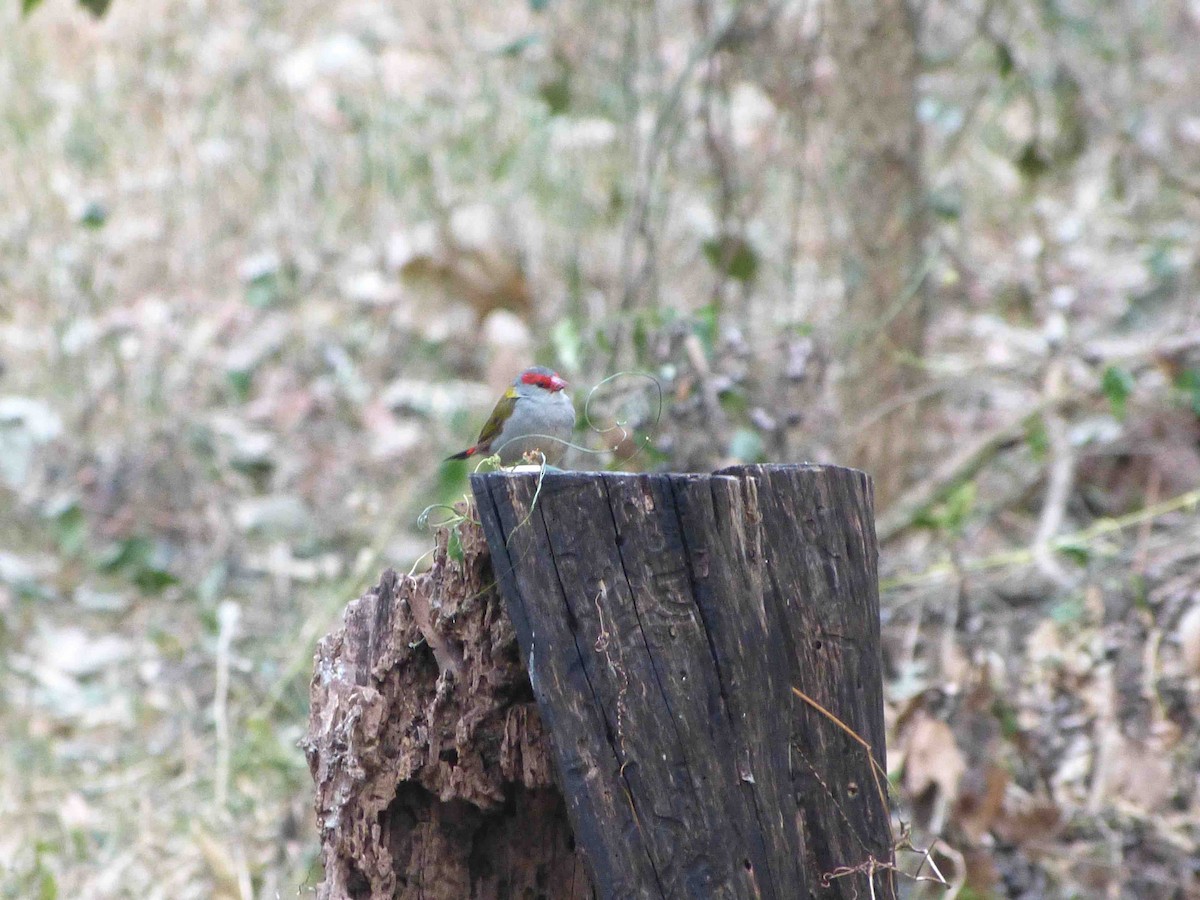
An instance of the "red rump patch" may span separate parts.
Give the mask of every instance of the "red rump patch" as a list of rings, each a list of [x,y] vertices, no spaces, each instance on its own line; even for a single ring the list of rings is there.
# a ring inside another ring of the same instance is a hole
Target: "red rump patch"
[[[566,387],[566,382],[557,374],[547,374],[529,371],[522,374],[521,379],[523,383],[537,386],[552,392],[556,392],[562,390]]]

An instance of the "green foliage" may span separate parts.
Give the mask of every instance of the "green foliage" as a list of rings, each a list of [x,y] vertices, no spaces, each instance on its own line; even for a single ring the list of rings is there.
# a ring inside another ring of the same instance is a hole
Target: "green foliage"
[[[84,514],[77,501],[72,497],[66,497],[50,504],[45,513],[51,524],[51,530],[61,553],[67,558],[76,558],[82,554],[88,538],[88,529]]]
[[[111,4],[111,0],[77,0],[80,6],[92,13],[92,15],[98,18],[102,17],[107,11]],[[22,15],[29,15],[41,5],[42,0],[21,0],[21,9]]]
[[[1181,371],[1176,377],[1174,383],[1175,388],[1183,393],[1184,399],[1196,415],[1200,417],[1200,369],[1194,368],[1189,368]]]
[[[744,237],[730,235],[705,241],[702,245],[703,254],[710,264],[720,272],[733,280],[745,283],[753,282],[758,274],[759,266],[759,254]]]
[[[249,399],[253,383],[253,372],[248,370],[228,370],[226,374],[226,381],[235,399],[239,402],[245,402]]]
[[[168,570],[165,550],[158,544],[145,537],[135,536],[113,543],[101,552],[96,561],[98,570],[105,573],[122,575],[146,593],[157,593],[169,586],[177,583],[178,579]]]
[[[460,564],[464,562],[464,551],[462,546],[461,535],[458,525],[455,525],[450,531],[448,539],[447,550],[448,557],[453,561]]]
[[[1044,421],[1039,415],[1031,418],[1026,424],[1025,440],[1031,451],[1035,461],[1041,461],[1045,459],[1049,449],[1049,440]]]
[[[64,849],[50,840],[42,839],[35,842],[32,866],[24,871],[14,870],[5,874],[13,877],[12,881],[0,884],[1,896],[8,898],[32,898],[32,900],[56,900],[59,896],[58,884],[53,871],[47,865],[45,861],[47,857],[52,858],[58,857]],[[15,885],[19,885],[19,893],[12,891]]]
[[[1024,178],[1032,182],[1036,181],[1049,172],[1050,168],[1050,161],[1040,148],[1037,140],[1031,140],[1024,145],[1013,164]]]
[[[966,481],[953,490],[943,501],[930,507],[919,515],[916,520],[919,525],[953,535],[960,535],[969,517],[975,506],[977,494],[977,487],[975,481]]]
[[[1087,563],[1093,555],[1094,548],[1086,542],[1079,541],[1060,540],[1054,544],[1056,551],[1077,563],[1082,565]]]
[[[1102,377],[1102,389],[1109,402],[1113,415],[1118,419],[1124,419],[1126,414],[1127,401],[1133,390],[1135,383],[1134,377],[1130,371],[1118,365],[1110,365],[1105,370]]]
[[[98,230],[104,226],[108,218],[108,213],[106,207],[98,201],[90,201],[82,209],[77,219],[80,225],[90,230]]]
[[[745,390],[736,385],[732,385],[719,391],[717,396],[722,410],[733,420],[745,417],[748,412],[750,404]]]
[[[1004,738],[1011,741],[1019,737],[1020,729],[1016,712],[1013,706],[1000,697],[994,697],[991,706],[991,713],[1000,726],[1001,732]]]
[[[255,275],[245,286],[245,300],[251,306],[257,308],[265,308],[275,305],[279,300],[283,292],[277,270],[272,269]]]
[[[1002,78],[1007,78],[1013,73],[1015,65],[1012,51],[1008,44],[1001,40],[997,40],[994,46],[996,54],[996,67],[998,72]]]
[[[546,104],[551,115],[559,115],[565,113],[570,106],[571,98],[571,88],[569,74],[565,70],[557,76],[544,82],[539,86],[539,95]]]

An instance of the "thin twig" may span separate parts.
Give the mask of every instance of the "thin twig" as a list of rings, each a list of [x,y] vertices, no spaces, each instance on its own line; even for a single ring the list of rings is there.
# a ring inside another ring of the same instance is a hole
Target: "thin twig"
[[[1100,520],[1087,528],[1059,537],[1051,543],[1055,550],[1084,545],[1102,536],[1190,507],[1200,506],[1200,488],[1176,496],[1160,503],[1148,506],[1120,517]],[[974,572],[1033,564],[1032,549],[1026,547],[996,554],[979,559],[966,561],[961,564],[962,571]],[[881,589],[891,589],[933,582],[958,573],[961,568],[945,561],[926,570],[881,581]]]

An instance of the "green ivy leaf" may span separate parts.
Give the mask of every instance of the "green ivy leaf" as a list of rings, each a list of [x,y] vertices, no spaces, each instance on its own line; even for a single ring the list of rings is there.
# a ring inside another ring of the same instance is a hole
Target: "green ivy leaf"
[[[543,82],[539,87],[539,95],[550,111],[551,115],[559,115],[566,112],[570,104],[571,98],[570,80],[568,74],[564,73],[557,77]]]
[[[1025,146],[1015,161],[1015,165],[1022,176],[1031,181],[1036,181],[1050,170],[1050,162],[1042,152],[1035,141],[1031,140]]]
[[[705,241],[702,245],[702,252],[711,265],[732,279],[745,283],[752,282],[756,277],[759,264],[758,254],[747,240],[738,236],[726,236]]]
[[[1091,558],[1093,554],[1092,548],[1085,542],[1072,540],[1061,539],[1055,543],[1055,550],[1068,558],[1081,565],[1085,565]]]
[[[1033,455],[1035,461],[1041,461],[1046,457],[1049,447],[1049,440],[1042,417],[1035,417],[1027,422],[1025,439]]]
[[[178,583],[178,578],[167,570],[164,553],[148,537],[134,536],[109,546],[96,561],[96,568],[102,572],[122,575],[146,593],[158,593],[166,587]]]
[[[1135,383],[1134,377],[1128,370],[1116,365],[1111,365],[1105,369],[1102,379],[1102,389],[1109,401],[1114,416],[1118,419],[1123,420],[1126,414],[1127,401],[1133,390]]]
[[[138,588],[148,593],[158,593],[167,587],[178,583],[178,578],[169,572],[161,569],[150,567],[136,569],[131,579]]]
[[[460,564],[464,562],[465,556],[458,527],[456,525],[450,532],[447,547],[447,554],[449,558],[455,562]]]
[[[150,556],[152,549],[150,541],[143,537],[131,537],[113,544],[104,550],[97,559],[97,568],[101,571],[107,573],[114,573],[124,569],[140,565]]]

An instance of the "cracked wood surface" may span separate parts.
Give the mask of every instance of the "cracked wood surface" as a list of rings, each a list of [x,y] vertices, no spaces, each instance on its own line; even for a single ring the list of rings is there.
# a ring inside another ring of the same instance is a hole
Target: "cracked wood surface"
[[[896,896],[891,873],[868,871],[892,860],[885,794],[863,746],[793,693],[798,688],[860,735],[884,765],[875,546],[869,480],[860,472],[834,467],[741,467],[714,475],[644,475],[573,473],[475,475],[471,478],[494,566],[553,748],[575,837],[600,897],[786,898]]]

